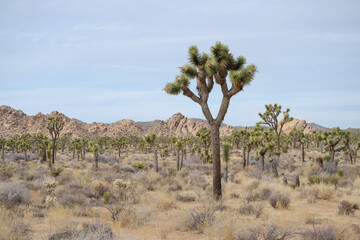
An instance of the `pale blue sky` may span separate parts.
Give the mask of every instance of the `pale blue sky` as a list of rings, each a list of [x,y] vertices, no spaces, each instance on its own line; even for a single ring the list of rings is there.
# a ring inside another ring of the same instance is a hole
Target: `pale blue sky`
[[[260,70],[252,84],[233,98],[224,122],[233,125],[254,125],[259,119],[257,112],[264,112],[264,105],[276,102],[290,108],[292,116],[329,127],[360,127],[360,0],[335,1],[331,0],[308,1],[282,0],[215,1],[158,1],[31,0],[0,0],[0,104],[23,110],[26,114],[46,113],[55,110],[87,122],[114,122],[123,118],[139,121],[159,119],[165,120],[175,113],[180,112],[189,117],[203,118],[200,107],[184,96],[168,96],[162,89],[167,82],[172,81],[178,72],[178,68],[187,62],[187,50],[190,45],[197,45],[201,51],[207,51],[217,40],[227,44],[235,56],[243,55]],[[221,99],[219,94],[213,93],[210,100],[211,109],[216,112]],[[215,87],[214,92],[220,91]]]

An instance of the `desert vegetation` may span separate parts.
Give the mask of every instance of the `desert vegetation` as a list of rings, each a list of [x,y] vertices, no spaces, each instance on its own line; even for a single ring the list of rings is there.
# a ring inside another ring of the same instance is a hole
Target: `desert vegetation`
[[[153,134],[142,136],[120,136],[115,137],[99,136],[94,138],[62,136],[63,123],[60,117],[49,118],[48,125],[53,124],[55,120],[59,126],[56,137],[51,137],[51,131],[44,133],[15,135],[0,139],[2,154],[0,170],[0,212],[1,223],[0,239],[240,239],[356,239],[360,237],[360,214],[358,210],[360,202],[360,168],[356,160],[360,135],[336,128],[328,132],[305,133],[304,128],[294,129],[287,133],[281,131],[283,119],[277,119],[282,107],[276,104],[267,106],[255,127],[235,130],[229,135],[221,138],[220,156],[223,163],[220,173],[223,198],[213,198],[213,162],[211,128],[202,128],[192,136],[164,136]],[[271,124],[268,128],[266,122],[279,122],[277,134]],[[286,109],[283,118],[291,120]]]

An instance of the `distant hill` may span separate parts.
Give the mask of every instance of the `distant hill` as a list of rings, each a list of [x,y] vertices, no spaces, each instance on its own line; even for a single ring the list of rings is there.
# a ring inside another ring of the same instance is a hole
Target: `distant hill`
[[[71,137],[85,137],[108,136],[112,137],[122,135],[126,136],[131,135],[142,136],[146,134],[153,133],[165,136],[183,136],[183,137],[195,135],[198,130],[203,127],[208,127],[208,123],[204,119],[188,118],[180,113],[175,114],[165,121],[161,120],[157,120],[144,122],[137,122],[125,119],[110,124],[93,122],[94,123],[86,123],[80,120],[66,116],[62,113],[54,111],[49,114],[44,114],[40,112],[30,117],[20,110],[15,109],[4,105],[0,107],[0,137],[8,137],[17,134],[29,133],[32,134],[39,132],[48,133],[46,126],[48,116],[59,115],[66,122],[62,133]],[[305,120],[294,119],[292,122],[285,124],[284,129],[285,134],[295,128],[305,127],[309,133],[317,131],[323,131],[330,130],[314,123],[306,124]],[[242,127],[234,127],[223,123],[219,131],[221,136],[230,135],[233,130]],[[360,131],[359,129],[351,129],[351,131]]]

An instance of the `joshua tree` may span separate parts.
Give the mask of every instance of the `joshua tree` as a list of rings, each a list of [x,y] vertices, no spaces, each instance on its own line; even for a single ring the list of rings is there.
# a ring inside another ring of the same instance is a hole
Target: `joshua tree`
[[[70,140],[68,136],[65,135],[61,137],[60,136],[59,143],[61,147],[62,153],[63,153],[67,144],[69,144]]]
[[[304,164],[305,160],[305,147],[306,137],[304,132],[304,128],[300,129],[293,128],[293,129],[290,133],[291,138],[292,136],[293,144],[297,145],[296,144],[296,142],[299,142],[301,150],[302,156],[302,161]]]
[[[230,103],[230,99],[239,92],[243,90],[244,86],[250,84],[257,70],[256,66],[252,64],[245,67],[246,61],[245,57],[240,56],[235,59],[227,46],[218,41],[211,49],[211,54],[201,53],[196,46],[191,46],[188,51],[189,63],[180,68],[181,74],[175,77],[175,81],[167,84],[164,90],[169,94],[177,95],[181,93],[200,105],[203,113],[211,128],[213,159],[213,195],[216,200],[220,200],[222,196],[221,183],[220,139],[219,128],[224,119]],[[214,82],[220,85],[222,94],[222,100],[218,114],[215,118],[213,116],[208,105],[208,101],[209,95],[213,88]],[[189,87],[191,79],[196,79],[196,88],[198,95],[195,94]],[[227,76],[230,78],[231,86],[229,90]]]
[[[1,155],[3,162],[5,162],[5,147],[7,140],[4,138],[0,138]]]
[[[181,139],[177,139],[177,143],[176,141],[175,145],[177,152],[177,171],[180,171],[182,167],[183,161],[183,141],[182,143]],[[181,154],[181,162],[180,159],[180,152]]]
[[[78,162],[80,159],[80,155],[82,151],[82,147],[81,140],[79,138],[75,138],[73,141],[74,145],[74,149],[76,150],[77,158]]]
[[[94,159],[96,170],[98,167],[98,158],[100,147],[96,142],[92,141],[90,141],[89,144],[90,150],[94,155]]]
[[[177,155],[176,154],[175,151],[176,151],[175,147],[176,149],[175,145],[177,141],[177,138],[174,136],[173,135],[170,139],[171,144],[171,148],[173,152],[173,156]]]
[[[118,153],[118,156],[120,159],[121,149],[126,143],[126,138],[122,136],[118,137],[117,137],[112,140],[112,143],[113,147],[117,149]]]
[[[281,110],[282,106],[275,103],[274,105],[270,104],[271,105],[265,105],[266,110],[264,114],[259,113],[259,115],[262,120],[260,123],[261,124],[267,125],[275,130],[276,142],[277,147],[277,151],[280,152],[280,135],[281,135],[284,124],[292,120],[294,118],[289,117],[289,113],[290,109],[288,107],[283,113],[283,118],[280,122],[278,118],[281,112]]]
[[[329,152],[329,159],[332,164],[334,161],[336,151],[337,152],[347,149],[349,145],[350,139],[350,132],[347,130],[342,130],[339,127],[335,128],[330,132],[323,132],[323,138],[325,142],[326,147],[325,150]]]
[[[65,123],[59,116],[54,116],[56,117],[48,117],[47,129],[48,129],[52,139],[52,149],[51,162],[49,162],[49,165],[54,164],[55,162],[56,141],[58,140],[60,133],[63,128]]]
[[[80,143],[82,147],[81,154],[82,159],[85,160],[86,149],[87,145],[88,147],[89,139],[85,137],[80,139]]]
[[[39,156],[39,157],[41,156],[40,162],[42,163],[47,161],[47,150],[49,147],[51,142],[50,141],[45,135],[41,133],[37,133],[35,136],[35,140],[40,147]],[[49,161],[51,161],[50,159]]]
[[[199,143],[203,145],[204,149],[208,149],[211,143],[211,133],[210,129],[206,128],[207,127],[202,127],[196,132],[196,136],[198,139]]]
[[[23,134],[20,138],[18,142],[18,149],[22,152],[24,152],[24,155],[25,161],[28,161],[27,150],[28,152],[31,148],[31,136],[27,134]]]
[[[159,170],[158,166],[158,162],[157,149],[155,141],[156,141],[156,134],[152,133],[154,134],[146,135],[143,137],[144,141],[150,145],[152,148],[154,153],[155,169],[157,173]]]
[[[11,150],[13,154],[14,153],[16,148],[17,148],[17,144],[20,137],[18,134],[13,135],[6,143],[7,145]]]
[[[228,182],[228,166],[230,159],[230,144],[226,142],[222,144],[223,154],[223,160],[225,163],[225,169],[224,178],[225,182]]]
[[[274,129],[270,128],[266,131],[264,129],[261,125],[260,127],[258,122],[254,130],[251,140],[256,147],[257,147],[256,151],[258,152],[261,157],[262,171],[266,170],[265,169],[265,155],[268,151],[273,149],[275,145],[274,138],[275,136]]]

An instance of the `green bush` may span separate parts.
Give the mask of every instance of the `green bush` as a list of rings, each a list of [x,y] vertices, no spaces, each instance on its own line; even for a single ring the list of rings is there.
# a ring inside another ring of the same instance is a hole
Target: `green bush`
[[[140,162],[139,161],[135,162],[133,166],[136,168],[141,169],[143,169],[145,167],[145,163],[144,162]]]
[[[110,196],[109,192],[105,192],[103,196],[104,198],[105,203],[108,203],[110,198]]]
[[[51,175],[54,177],[56,177],[60,175],[60,173],[64,170],[60,167],[52,167],[50,170]]]
[[[343,177],[344,175],[344,170],[342,169],[338,169],[338,173],[339,177]]]

